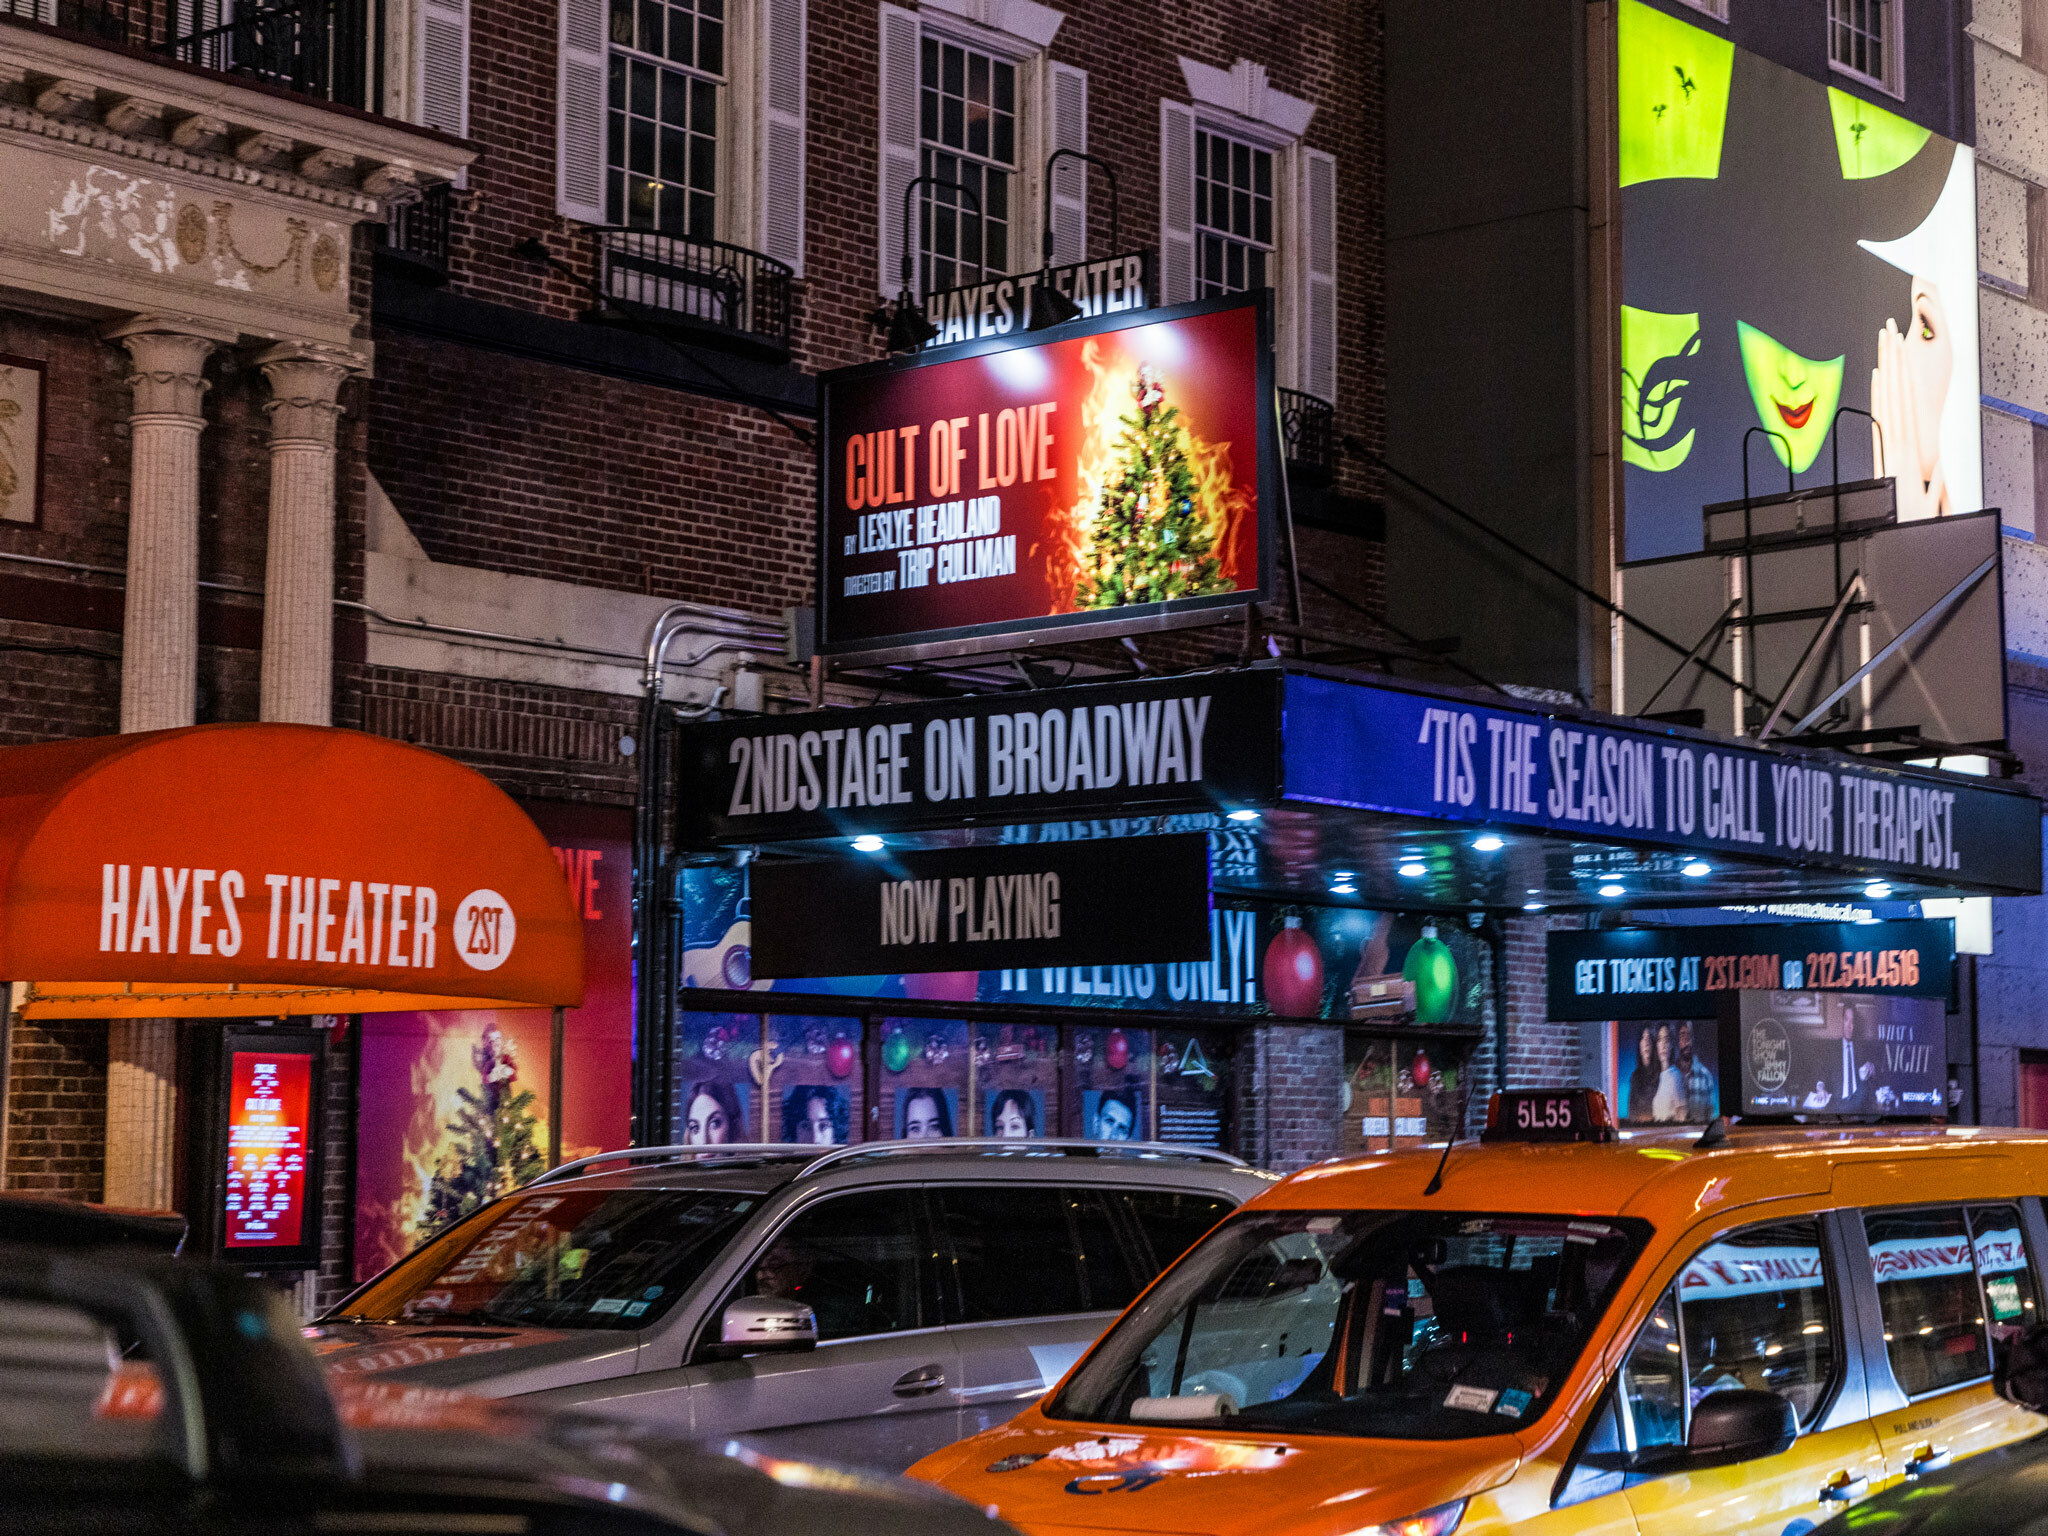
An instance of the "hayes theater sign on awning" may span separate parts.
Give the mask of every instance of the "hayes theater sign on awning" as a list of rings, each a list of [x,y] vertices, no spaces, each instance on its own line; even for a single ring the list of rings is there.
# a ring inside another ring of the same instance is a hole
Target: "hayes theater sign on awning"
[[[582,933],[560,870],[538,830],[508,797],[476,773],[430,751],[355,733],[297,725],[216,725],[0,750],[0,977],[34,983],[31,1013],[207,1015],[304,1014],[580,1002]]]
[[[1075,843],[957,848],[833,860],[756,861],[750,867],[753,975],[764,978],[820,977],[1057,966],[1106,966],[1204,960],[1211,953],[1208,842],[1200,833]]]
[[[867,365],[822,378],[819,650],[827,654],[911,654],[942,643],[953,653],[981,642],[1026,643],[1033,632],[1110,634],[1191,621],[1265,597],[1270,587],[1271,524],[1280,471],[1267,294],[1079,321],[1048,342],[1020,336],[967,344],[932,358]]]

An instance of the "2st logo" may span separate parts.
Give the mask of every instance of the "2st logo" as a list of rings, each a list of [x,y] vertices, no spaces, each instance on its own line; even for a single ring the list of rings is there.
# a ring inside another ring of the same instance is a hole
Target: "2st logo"
[[[499,968],[512,952],[517,937],[517,919],[508,901],[493,889],[479,889],[464,897],[455,912],[453,930],[458,955],[472,970],[489,971]]]

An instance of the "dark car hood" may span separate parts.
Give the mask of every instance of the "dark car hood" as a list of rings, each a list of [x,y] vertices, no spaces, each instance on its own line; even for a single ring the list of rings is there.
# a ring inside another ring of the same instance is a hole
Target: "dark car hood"
[[[453,1481],[516,1492],[519,1488],[594,1499],[666,1520],[702,1536],[1017,1536],[1012,1529],[956,1497],[906,1479],[820,1463],[788,1461],[730,1447],[721,1452],[605,1420],[375,1380],[345,1385],[337,1400],[361,1450],[364,1481],[370,1485],[402,1486],[418,1478],[444,1488]]]
[[[303,1331],[308,1347],[332,1376],[343,1380],[365,1378],[467,1391],[497,1397],[537,1391],[631,1374],[637,1358],[638,1336],[634,1332],[430,1324],[319,1323]]]
[[[1856,1505],[1840,1516],[1844,1532],[1881,1531],[1887,1536],[1979,1536],[1996,1531],[2001,1536],[2048,1536],[2048,1433],[2018,1443],[1974,1455],[1939,1472],[1924,1475]]]

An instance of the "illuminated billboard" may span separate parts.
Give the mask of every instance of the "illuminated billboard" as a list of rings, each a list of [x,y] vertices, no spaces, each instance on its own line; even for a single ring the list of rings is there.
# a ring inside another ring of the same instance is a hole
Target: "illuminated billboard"
[[[1896,114],[1734,47],[1726,38],[1629,0],[1620,4],[1617,97],[1623,269],[1619,332],[1627,558],[1638,560],[1700,549],[1703,505],[1742,498],[1745,446],[1752,494],[1784,493],[1788,470],[1801,487],[1832,481],[1837,451],[1842,481],[1895,476],[1899,520],[1977,512],[1982,505],[1974,152]]]
[[[1020,644],[1049,629],[1067,639],[1200,621],[1217,609],[1263,600],[1270,587],[1271,540],[1266,531],[1278,492],[1279,446],[1272,377],[1270,295],[1263,293],[1077,323],[1047,342],[1016,336],[951,349],[941,358],[889,362],[840,371],[822,379],[819,649],[828,654],[916,654],[921,647]]]

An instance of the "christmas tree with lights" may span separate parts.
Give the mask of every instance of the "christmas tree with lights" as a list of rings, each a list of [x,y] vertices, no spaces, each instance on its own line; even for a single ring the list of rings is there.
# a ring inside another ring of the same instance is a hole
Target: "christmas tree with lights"
[[[429,1179],[418,1237],[423,1240],[437,1234],[480,1207],[539,1175],[547,1166],[539,1143],[534,1091],[517,1087],[518,1064],[513,1044],[492,1024],[470,1053],[481,1082],[481,1092],[466,1087],[456,1090],[460,1108],[447,1127],[454,1144],[450,1155]]]
[[[1197,505],[1197,484],[1178,407],[1166,404],[1164,389],[1151,365],[1143,365],[1132,384],[1137,411],[1125,416],[1118,446],[1122,471],[1103,489],[1090,531],[1091,552],[1076,589],[1079,608],[1102,608],[1158,602],[1230,590],[1220,568],[1215,532]]]

